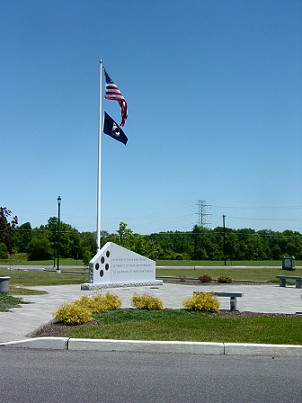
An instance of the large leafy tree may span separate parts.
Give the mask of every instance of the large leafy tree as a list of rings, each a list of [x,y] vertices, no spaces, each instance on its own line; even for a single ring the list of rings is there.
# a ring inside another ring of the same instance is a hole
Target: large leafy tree
[[[39,230],[36,230],[36,232],[33,237],[28,246],[28,260],[48,260],[52,258],[53,254],[53,249],[50,241],[46,233],[44,232],[39,232]]]
[[[85,256],[86,260],[90,260],[96,250],[96,243],[95,234],[86,232],[81,234],[78,230],[70,225],[60,221],[60,238],[59,253],[61,258],[68,258],[81,259]],[[50,259],[53,257],[57,257],[58,245],[57,246],[58,238],[58,221],[56,217],[50,217],[47,224],[33,230],[32,234],[32,238],[28,245],[28,251],[31,259]]]
[[[18,220],[17,216],[14,216],[11,221],[9,221],[11,216],[12,212],[5,207],[0,207],[0,243],[4,243],[6,246],[9,254],[11,255],[13,251],[13,248],[15,240],[15,230],[18,223]]]
[[[7,259],[8,257],[8,252],[6,244],[5,245],[2,241],[0,244],[0,259]]]
[[[120,222],[119,227],[119,228],[117,231],[119,238],[119,244],[127,248],[127,247],[130,248],[133,238],[133,231],[129,228],[127,228],[127,224],[123,222]]]
[[[26,222],[16,228],[17,248],[18,252],[27,252],[28,250],[28,246],[31,240],[33,235],[33,231],[30,222]]]
[[[96,243],[96,238],[95,233],[89,232],[82,232],[80,235],[80,249],[79,253],[80,257],[85,255],[87,259],[88,254],[90,256],[90,260],[92,258],[96,251],[97,246]]]

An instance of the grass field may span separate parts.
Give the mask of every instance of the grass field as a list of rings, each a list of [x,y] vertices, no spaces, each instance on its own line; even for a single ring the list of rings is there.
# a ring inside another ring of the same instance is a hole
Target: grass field
[[[54,264],[54,259],[50,260],[32,261],[27,260],[27,254],[25,253],[16,253],[11,256],[11,259],[0,259],[0,264],[5,265],[8,267],[11,265],[32,265],[53,266]],[[83,262],[82,260],[68,259],[63,258],[65,259],[60,258],[60,265],[64,266],[64,265],[68,266],[84,268]]]
[[[15,308],[20,307],[20,304],[28,303],[29,302],[24,302],[21,298],[17,297],[12,297],[14,296],[4,294],[0,294],[0,312],[8,312],[11,308]]]
[[[46,272],[18,270],[11,270],[0,268],[0,276],[11,276],[10,285],[17,286],[23,286],[46,285],[44,286],[53,285],[76,284],[84,283],[88,281],[88,274],[66,273]]]
[[[157,260],[156,263],[157,266],[176,266],[174,267],[183,266],[224,266],[224,261],[220,261],[178,260]],[[27,253],[18,253],[12,255],[11,259],[0,259],[0,264],[7,265],[8,268],[10,264],[11,265],[31,265],[54,266],[54,260],[30,261],[27,260]],[[263,261],[227,261],[226,267],[231,266],[278,266],[281,268],[282,263],[281,260],[267,260]],[[82,260],[68,259],[64,259],[60,258],[60,266],[70,266],[76,268],[83,268],[84,266]],[[296,262],[296,266],[302,266],[302,261],[298,260]]]
[[[10,285],[9,288],[9,294],[12,295],[39,295],[46,294],[46,292],[45,291],[37,290],[30,289],[21,287],[20,286]]]
[[[282,316],[259,315],[245,316],[227,314],[208,314],[183,310],[142,311],[136,310],[120,310],[103,313],[96,316],[99,325],[83,325],[68,332],[68,336],[76,338],[138,340],[161,340],[223,342],[281,344],[289,344],[302,345],[302,317],[286,315]]]
[[[157,277],[164,276],[174,276],[179,277],[185,280],[187,278],[197,278],[204,274],[208,274],[214,279],[224,275],[228,275],[235,281],[247,281],[270,282],[275,283],[277,282],[276,275],[285,273],[291,275],[302,276],[302,269],[297,269],[294,271],[285,271],[280,269],[266,268],[267,269],[252,268],[228,269],[223,267],[219,269],[157,269],[156,273]],[[64,269],[61,273],[51,272],[46,272],[18,270],[9,270],[4,268],[0,268],[0,276],[10,276],[10,286],[21,286],[46,285],[82,284],[83,283],[88,282],[88,271],[84,274],[82,274],[82,270],[74,271],[70,269]]]
[[[157,260],[156,263],[157,266],[202,266],[224,266],[224,261],[207,261],[201,260],[203,261],[193,260]],[[279,260],[275,260],[253,261],[227,261],[226,268],[229,266],[262,266],[266,267],[273,266],[277,266],[282,267],[282,263],[281,259]],[[296,266],[301,266],[302,262],[301,260],[295,260]]]
[[[267,268],[253,268],[255,269],[250,268],[230,269],[221,267],[223,268],[219,269],[157,269],[156,273],[158,277],[159,276],[175,276],[184,278],[197,278],[202,275],[206,274],[211,276],[214,280],[221,276],[230,276],[233,280],[238,281],[247,281],[270,282],[277,282],[276,275],[283,274],[291,275],[302,276],[302,269],[297,269],[294,271],[286,271],[281,269]]]

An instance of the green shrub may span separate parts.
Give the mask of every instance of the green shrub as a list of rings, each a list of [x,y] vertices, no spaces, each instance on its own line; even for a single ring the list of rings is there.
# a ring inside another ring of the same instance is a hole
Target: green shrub
[[[121,299],[116,295],[109,292],[107,292],[105,296],[106,302],[106,310],[115,310],[121,307],[122,303]]]
[[[159,310],[163,309],[163,302],[158,298],[154,296],[145,293],[142,295],[134,295],[131,300],[132,306],[138,309],[155,310]]]
[[[101,295],[91,296],[83,296],[71,303],[62,305],[54,314],[55,318],[59,321],[64,323],[68,325],[75,324],[80,324],[88,322],[93,320],[93,314],[99,313],[105,311],[109,311],[117,309],[121,307],[121,301],[119,297],[109,292],[105,296]]]
[[[6,244],[2,242],[0,242],[0,258],[3,259],[7,259],[9,255],[8,254],[8,250]]]
[[[194,293],[192,297],[190,297],[186,298],[183,302],[183,304],[187,309],[195,311],[210,312],[218,312],[220,304],[219,302],[213,293],[205,292],[197,292],[199,293]]]
[[[121,307],[121,299],[116,295],[109,292],[104,296],[99,294],[95,296],[83,296],[76,301],[75,302],[81,305],[90,309],[93,314],[98,313],[104,311],[108,311],[117,309]]]
[[[229,276],[221,275],[223,276],[221,276],[216,280],[220,283],[232,283],[232,281],[233,281],[231,277]]]
[[[209,275],[205,274],[198,277],[198,278],[201,283],[207,283],[212,281],[212,277]]]
[[[75,302],[74,303],[66,304],[61,306],[54,314],[55,318],[59,321],[64,323],[65,324],[69,325],[78,324],[82,324],[91,321],[93,318],[91,310],[89,308]]]

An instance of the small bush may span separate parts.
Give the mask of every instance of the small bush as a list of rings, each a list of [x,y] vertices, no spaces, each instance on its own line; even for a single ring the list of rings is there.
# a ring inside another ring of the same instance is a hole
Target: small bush
[[[71,303],[63,305],[54,313],[55,318],[59,321],[64,323],[68,325],[75,324],[80,324],[88,322],[93,320],[93,314],[99,313],[105,311],[109,311],[117,309],[121,307],[121,301],[119,297],[109,292],[105,296],[99,295],[94,296],[90,297],[88,296],[83,296]]]
[[[121,307],[122,303],[121,299],[116,295],[109,292],[107,292],[105,296],[106,300],[106,305],[107,309],[105,310],[115,310]]]
[[[158,298],[153,296],[146,293],[140,296],[138,295],[134,295],[131,300],[132,306],[138,309],[155,310],[159,310],[163,309],[163,302]]]
[[[204,292],[200,292],[198,293],[194,293],[192,297],[190,297],[186,298],[183,302],[183,304],[187,309],[195,311],[210,312],[218,312],[220,304],[216,297],[215,297],[213,293]]]
[[[91,321],[93,318],[92,313],[90,309],[74,302],[75,303],[66,304],[61,306],[54,314],[55,318],[59,321],[64,323],[65,324],[69,325],[78,324],[82,324]]]
[[[77,303],[81,305],[89,308],[93,314],[98,313],[104,311],[109,311],[117,309],[121,307],[121,299],[116,295],[109,292],[104,296],[102,295],[97,295],[92,297],[86,296],[82,296],[79,300],[75,301]]]
[[[198,277],[198,278],[201,283],[207,283],[212,281],[212,277],[209,275],[205,274]]]
[[[220,283],[232,283],[233,280],[232,279],[230,276],[221,276],[216,280]]]

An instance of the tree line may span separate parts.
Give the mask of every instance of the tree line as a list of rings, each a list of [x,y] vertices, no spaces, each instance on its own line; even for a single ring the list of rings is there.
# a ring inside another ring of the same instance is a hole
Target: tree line
[[[149,238],[154,240],[159,243],[164,251],[171,250],[171,256],[166,258],[201,260],[278,260],[285,256],[295,256],[296,259],[302,259],[302,234],[296,231],[286,230],[282,232],[278,232],[266,229],[257,231],[250,228],[236,229],[218,227],[211,229],[195,225],[192,231],[188,232],[167,232],[149,235]]]
[[[284,255],[293,256],[297,259],[302,259],[302,234],[296,231],[287,230],[280,232],[265,229],[257,231],[250,228],[236,229],[218,227],[211,229],[195,225],[191,231],[184,232],[178,231],[169,231],[144,235],[133,233],[126,223],[121,222],[116,232],[111,234],[103,230],[101,236],[101,246],[110,241],[155,260],[175,259],[202,260],[280,260]],[[47,260],[56,259],[58,247],[58,221],[56,217],[51,217],[46,225],[34,228],[27,222],[19,226],[17,217],[11,218],[11,212],[5,208],[0,208],[0,258],[7,258],[10,253],[27,253],[29,260]],[[59,249],[61,258],[69,258],[80,259],[87,263],[96,252],[96,234],[92,232],[80,232],[75,228],[61,221],[60,226]]]
[[[215,261],[228,260],[280,260],[284,256],[295,256],[296,259],[302,259],[302,234],[296,231],[286,230],[282,232],[278,232],[266,229],[257,231],[250,228],[236,229],[221,227],[210,229],[196,225],[193,227],[192,231],[183,232],[179,231],[171,231],[156,233],[146,235],[134,234],[122,221],[116,234],[108,235],[107,239],[148,257],[154,260],[211,260]]]

